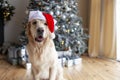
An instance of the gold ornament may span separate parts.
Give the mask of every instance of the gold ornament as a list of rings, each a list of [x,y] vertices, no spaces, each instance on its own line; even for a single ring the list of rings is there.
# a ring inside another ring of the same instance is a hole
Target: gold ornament
[[[9,12],[5,14],[8,16],[11,14]]]
[[[71,31],[69,29],[65,31],[68,33]]]
[[[39,2],[38,4],[40,7],[41,3],[41,2]]]
[[[8,12],[4,12],[3,15],[4,13],[4,17],[7,17],[11,14]]]
[[[67,32],[69,33],[70,32],[69,28]]]
[[[62,41],[61,43],[63,46],[64,42],[64,41]]]
[[[58,26],[58,29],[60,29],[60,26]]]

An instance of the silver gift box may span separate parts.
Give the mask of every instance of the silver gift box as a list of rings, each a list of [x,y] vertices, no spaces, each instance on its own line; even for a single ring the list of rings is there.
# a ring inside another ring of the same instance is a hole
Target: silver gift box
[[[15,47],[10,47],[8,50],[8,58],[17,58],[17,53],[18,49]]]
[[[58,62],[61,66],[65,66],[66,60],[66,58],[62,57],[64,58],[58,58]]]

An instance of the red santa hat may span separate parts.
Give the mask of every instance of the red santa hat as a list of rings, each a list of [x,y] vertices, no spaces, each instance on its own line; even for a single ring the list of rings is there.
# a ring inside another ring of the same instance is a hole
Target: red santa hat
[[[54,29],[54,27],[57,21],[54,19],[53,19],[52,15],[48,14],[49,13],[42,12],[38,10],[39,11],[30,11],[29,16],[28,22],[29,20],[29,22],[35,19],[45,20],[51,33],[51,36],[50,36],[53,40],[55,38]]]

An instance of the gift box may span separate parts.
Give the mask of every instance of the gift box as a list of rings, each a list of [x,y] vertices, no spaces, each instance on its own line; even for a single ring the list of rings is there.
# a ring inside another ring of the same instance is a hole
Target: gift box
[[[65,68],[66,67],[68,67],[73,66],[73,60],[71,56],[66,56]]]
[[[26,68],[27,68],[31,65],[30,64],[27,52],[26,51],[26,47],[24,46],[16,46],[18,47],[14,46],[11,46],[8,50],[8,55],[7,53],[8,57],[7,55],[8,62],[9,62],[13,65],[20,65]],[[29,64],[29,65],[28,66],[28,64]]]
[[[18,58],[17,53],[18,49],[16,47],[12,46],[8,49],[7,59],[8,61],[9,62],[13,65],[17,65],[18,63]]]
[[[76,55],[72,56],[74,55],[70,56],[66,56],[66,58],[65,67],[69,67],[75,65],[80,64],[82,59],[78,56]]]
[[[73,63],[75,65],[80,64],[82,60],[83,59],[78,56],[74,56]]]
[[[71,51],[57,51],[59,57],[66,56],[71,56],[72,55]]]
[[[17,53],[18,49],[12,46],[12,48],[11,46],[8,50],[8,56],[7,57],[11,59],[13,58],[16,59],[17,57]]]
[[[66,58],[64,57],[58,57],[58,61],[60,65],[64,67],[65,66]]]
[[[26,66],[26,64],[30,63],[29,62],[28,53],[27,55],[26,47],[24,46],[20,48],[18,54],[18,61],[19,65]]]

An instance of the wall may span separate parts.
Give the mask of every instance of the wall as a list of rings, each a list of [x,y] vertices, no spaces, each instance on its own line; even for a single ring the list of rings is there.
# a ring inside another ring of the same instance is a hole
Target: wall
[[[28,2],[28,0],[8,0],[11,5],[15,6],[16,10],[15,8],[15,13],[13,17],[12,16],[11,21],[7,22],[4,28],[4,39],[5,41],[3,42],[18,42],[18,36],[20,33],[23,27],[23,24],[22,23],[25,17],[25,12]]]
[[[11,3],[10,4],[14,5],[16,9],[15,8],[15,13],[14,17],[11,18],[11,21],[7,22],[4,29],[5,30],[4,33],[5,38],[5,42],[18,42],[18,36],[22,30],[23,26],[22,23],[25,17],[25,11],[29,0],[7,0]],[[89,20],[89,16],[88,18],[89,12],[89,7],[88,9],[89,3],[88,1],[90,0],[79,0],[81,1],[77,0],[80,2],[78,2],[79,16],[81,16],[83,20],[83,27],[88,28]]]
[[[83,20],[83,27],[85,28],[89,28],[89,8],[90,10],[89,5],[90,0],[77,0],[80,2],[78,2],[79,16],[81,16]]]

